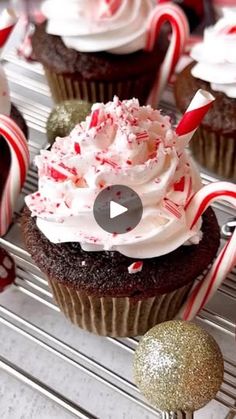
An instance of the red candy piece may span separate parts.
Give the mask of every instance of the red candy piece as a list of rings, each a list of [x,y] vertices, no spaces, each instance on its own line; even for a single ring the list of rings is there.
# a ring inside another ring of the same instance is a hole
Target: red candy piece
[[[53,178],[54,180],[59,181],[64,181],[77,175],[76,169],[67,167],[62,163],[59,164],[54,166],[47,166],[47,175]]]
[[[15,278],[15,264],[12,258],[6,250],[1,247],[0,248],[0,292],[3,292],[5,288],[14,282]]]
[[[52,177],[55,180],[59,181],[63,181],[67,179],[67,176],[66,175],[62,173],[58,170],[52,167],[48,167],[48,175]]]
[[[179,181],[174,184],[174,190],[177,191],[183,192],[184,191],[185,183],[185,177],[182,177]]]
[[[232,35],[230,34],[235,34],[236,32],[236,25],[231,26],[230,24],[229,26],[227,26],[221,29],[220,32],[221,34]]]
[[[229,34],[233,34],[236,33],[236,26],[232,26],[234,27],[231,27],[227,33]]]
[[[81,154],[81,150],[80,145],[79,143],[75,143],[74,146],[74,150],[76,154]]]
[[[143,262],[141,261],[137,261],[133,263],[128,267],[128,271],[130,274],[134,274],[137,273],[141,271],[143,267]]]
[[[89,129],[93,127],[96,127],[98,125],[99,119],[99,109],[94,110],[91,114],[91,117],[89,127]]]

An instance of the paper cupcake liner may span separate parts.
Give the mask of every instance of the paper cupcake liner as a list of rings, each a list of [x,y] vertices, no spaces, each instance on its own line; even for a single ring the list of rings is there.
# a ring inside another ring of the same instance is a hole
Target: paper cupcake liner
[[[78,79],[75,74],[58,74],[45,67],[44,68],[45,74],[50,88],[53,99],[56,103],[70,99],[81,99],[92,103],[97,102],[106,102],[113,99],[113,95],[117,95],[121,100],[136,97],[139,99],[141,104],[145,103],[152,86],[154,79],[153,74],[141,74],[139,77],[128,80],[115,81],[111,82],[105,81],[91,81]]]
[[[48,278],[55,299],[62,312],[75,324],[82,328],[99,335],[110,336],[132,336],[143,335],[145,332],[158,323],[173,319],[178,312],[190,290],[193,284],[193,282],[179,289],[167,294],[158,294],[154,297],[140,300],[136,300],[126,297],[120,298],[88,296],[85,293],[60,283],[56,279]]]
[[[209,131],[200,126],[194,135],[193,139],[191,141],[190,146],[192,150],[193,155],[200,164],[205,167],[209,170],[223,177],[236,181],[236,140],[234,137],[226,136],[222,134]]]

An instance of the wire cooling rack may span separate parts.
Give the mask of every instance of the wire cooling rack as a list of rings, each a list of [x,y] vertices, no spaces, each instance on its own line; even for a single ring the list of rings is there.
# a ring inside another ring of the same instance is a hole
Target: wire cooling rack
[[[0,337],[1,341],[0,358],[0,366],[2,374],[6,374],[18,385],[15,396],[19,403],[18,412],[14,417],[13,411],[9,410],[9,415],[2,415],[0,402],[0,416],[5,418],[68,418],[72,417],[85,418],[125,418],[129,419],[171,417],[154,409],[144,400],[132,381],[132,358],[138,339],[130,338],[104,338],[94,336],[68,323],[55,304],[45,278],[31,260],[23,245],[20,232],[20,217],[25,195],[33,192],[37,187],[37,172],[32,164],[17,206],[12,226],[6,236],[0,239],[0,244],[12,254],[17,264],[17,278],[15,284],[0,296]],[[195,320],[211,332],[218,341],[224,353],[225,367],[224,383],[214,402],[197,417],[202,418],[236,418],[236,352],[235,331],[236,309],[236,269],[228,277],[213,299]],[[5,57],[4,66],[10,83],[12,100],[24,114],[30,129],[30,139],[29,144],[32,160],[42,147],[47,147],[45,124],[52,105],[48,88],[45,82],[42,69],[39,64],[30,64],[19,59],[13,51]],[[235,215],[235,210],[225,203],[214,204],[219,222],[222,226]],[[161,107],[168,112],[174,112],[170,87],[165,93]],[[21,416],[21,405],[23,401],[29,408],[36,404],[39,408]],[[205,184],[217,180],[211,176],[202,172],[202,179]],[[28,385],[32,389],[26,401],[22,388]],[[45,407],[50,401],[50,409]]]

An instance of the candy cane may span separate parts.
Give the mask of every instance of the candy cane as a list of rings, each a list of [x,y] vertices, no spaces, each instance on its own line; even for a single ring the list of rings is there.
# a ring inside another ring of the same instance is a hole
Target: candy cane
[[[25,180],[29,163],[29,153],[26,139],[19,127],[9,118],[3,115],[0,115],[0,136],[0,141],[6,141],[8,145],[11,157],[10,167],[0,200],[0,237],[5,234],[11,222],[12,217],[17,198]],[[4,159],[0,162],[4,167]],[[0,148],[0,157],[1,155],[1,146]]]
[[[11,9],[7,8],[9,9],[4,9],[0,16],[0,53],[10,35],[17,21],[17,18],[15,12]]]
[[[228,242],[225,245],[214,262],[206,277],[193,288],[186,302],[179,312],[178,316],[185,320],[191,320],[211,298],[236,263],[236,228]],[[208,206],[217,199],[221,199],[225,200],[236,207],[236,185],[228,182],[215,182],[204,187],[193,196],[187,205],[186,210],[186,215],[190,229],[194,228],[197,222]]]
[[[16,23],[17,19],[15,14],[13,10],[9,9],[4,9],[0,16],[0,53],[5,45],[7,40],[11,33]],[[0,68],[0,114],[3,114],[9,116],[11,107],[9,89],[7,81],[6,76],[1,65]]]
[[[181,9],[176,5],[169,3],[164,3],[156,6],[149,20],[145,50],[152,51],[155,45],[157,37],[163,24],[169,22],[172,29],[172,34],[169,47],[164,60],[160,68],[147,102],[153,107],[156,107],[166,83],[171,75],[188,39],[189,29],[187,20]]]
[[[189,143],[193,135],[200,124],[205,115],[208,111],[212,105],[212,104],[215,99],[209,92],[199,89],[196,93],[182,118],[176,128],[176,132],[179,137],[179,141],[182,141],[184,147]]]

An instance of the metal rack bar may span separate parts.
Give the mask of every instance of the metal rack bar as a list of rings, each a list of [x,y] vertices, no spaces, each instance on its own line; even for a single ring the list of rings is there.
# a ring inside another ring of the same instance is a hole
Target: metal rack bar
[[[96,417],[78,406],[78,404],[76,404],[72,401],[68,399],[61,394],[57,392],[52,388],[48,386],[44,383],[26,372],[20,368],[16,365],[12,363],[2,356],[0,356],[0,368],[12,376],[16,378],[33,389],[37,391],[44,396],[57,404],[68,412],[72,414],[72,415],[81,419],[96,419]]]

